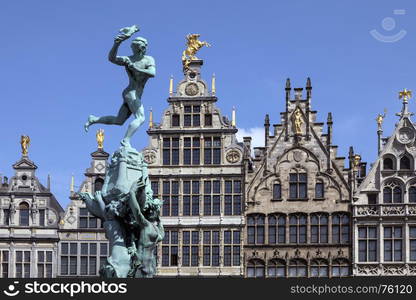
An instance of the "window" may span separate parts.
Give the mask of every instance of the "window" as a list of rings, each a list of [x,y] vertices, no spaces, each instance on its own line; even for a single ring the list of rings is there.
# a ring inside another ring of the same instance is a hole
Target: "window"
[[[204,125],[207,127],[212,126],[212,114],[205,114],[204,121]]]
[[[208,180],[210,181],[204,181],[204,215],[220,215],[221,195],[221,184],[220,180],[212,180],[214,181]]]
[[[311,243],[328,243],[328,215],[324,214],[312,214],[311,217]]]
[[[402,190],[398,183],[394,182],[389,182],[391,183],[386,184],[383,190],[383,202],[386,203],[401,203],[402,201]]]
[[[0,253],[0,272],[1,278],[8,278],[9,276],[9,251],[7,250],[1,250]]]
[[[416,188],[415,186],[411,186],[409,189],[409,202],[411,203],[415,203],[416,201]]]
[[[4,209],[3,212],[3,224],[5,225],[9,225],[10,219],[10,209]]]
[[[220,245],[219,236],[220,232],[218,231],[203,231],[203,266],[219,266],[219,252],[220,248],[219,243]]]
[[[97,273],[97,243],[81,243],[80,246],[80,267],[81,275],[96,275]]]
[[[253,259],[249,261],[247,265],[247,276],[250,278],[261,278],[265,276],[265,265],[263,261],[258,259]]]
[[[97,191],[101,191],[104,184],[104,180],[101,178],[97,178],[94,183],[94,189],[95,193]]]
[[[247,226],[248,244],[264,244],[264,240],[265,232],[264,234],[265,226],[265,219],[264,215],[259,214],[255,214],[253,215],[248,215],[247,222]]]
[[[307,275],[307,262],[302,259],[291,259],[289,263],[289,277],[306,277]]]
[[[343,259],[337,259],[332,262],[332,277],[346,277],[350,275],[350,266],[347,260]]]
[[[410,170],[411,168],[411,162],[409,157],[407,156],[403,156],[400,160],[400,170]]]
[[[383,163],[383,169],[386,170],[393,170],[394,168],[393,159],[389,158],[384,158]]]
[[[163,181],[163,188],[162,193],[163,191],[162,200],[163,198],[162,215],[165,216],[178,216],[179,194],[179,181]]]
[[[221,164],[221,138],[219,137],[204,137],[204,164]]]
[[[366,227],[358,227],[358,232],[359,262],[373,262],[377,261],[377,254],[378,256],[377,247],[377,238],[378,236],[377,231],[377,227],[370,226]]]
[[[40,209],[39,212],[39,226],[40,226],[44,227],[45,225],[45,209]]]
[[[198,181],[183,181],[183,215],[186,216],[199,216],[199,204],[200,182]]]
[[[409,240],[410,254],[410,261],[416,261],[416,226],[410,226],[409,229],[409,234],[410,242]]]
[[[60,270],[61,275],[77,275],[77,264],[78,244],[76,243],[70,243],[64,242],[66,243],[61,243],[61,272]]]
[[[289,196],[290,199],[303,199],[307,198],[307,174],[305,173],[291,173],[289,177],[289,191],[290,195]]]
[[[25,202],[23,202],[19,204],[19,225],[22,226],[29,226],[29,205]]]
[[[200,105],[186,105],[188,106],[184,106],[184,126],[187,127],[199,127],[200,125]]]
[[[349,214],[341,213],[337,213],[332,215],[332,243],[336,243],[345,244],[350,242],[350,219],[348,215]]]
[[[159,181],[151,181],[151,188],[153,192],[153,199],[158,198],[159,198]]]
[[[180,115],[178,114],[173,114],[172,117],[172,127],[179,127],[180,125]]]
[[[191,266],[195,267],[199,265],[199,231],[183,231],[182,233],[183,237],[182,258],[182,266]]]
[[[200,139],[199,137],[195,137],[191,138],[187,136],[184,140],[183,160],[183,164],[186,165],[199,165],[200,163]]]
[[[240,250],[241,235],[239,230],[233,230],[235,231],[227,230],[225,231],[224,232],[224,266],[239,266],[240,264],[240,256],[241,248]]]
[[[29,278],[30,276],[30,270],[31,252],[29,251],[17,251],[15,252],[16,256],[16,261],[15,266],[16,274],[15,278]]]
[[[277,183],[273,184],[273,194],[272,199],[275,200],[281,200],[281,185],[280,183]]]
[[[269,244],[284,244],[286,241],[286,216],[284,215],[269,215],[268,220],[268,232]]]
[[[377,194],[367,194],[368,204],[377,204]]]
[[[313,277],[328,277],[329,275],[329,268],[327,260],[321,259],[314,259],[313,261],[312,259],[310,271],[311,272],[310,276]]]
[[[99,228],[98,223],[98,218],[97,218],[91,214],[90,213],[87,208],[80,208],[79,211],[79,227],[82,228]]]
[[[402,226],[389,226],[384,228],[384,261],[403,261],[403,247]]]
[[[324,198],[324,183],[321,181],[317,181],[315,187],[315,198],[320,199]]]
[[[225,183],[224,207],[224,215],[240,215],[241,213],[241,181],[239,180],[226,180]]]
[[[38,260],[37,263],[38,274],[37,278],[52,278],[52,251],[37,251]]]
[[[289,242],[292,243],[306,243],[307,241],[307,219],[306,215],[300,214],[296,214],[294,215],[290,215],[289,220]]]
[[[178,231],[165,231],[165,236],[163,241],[162,242],[162,266],[177,266],[178,264]]]
[[[179,165],[179,138],[163,138],[163,165]]]
[[[286,275],[286,264],[284,260],[277,259],[273,259],[268,262],[267,271],[268,278],[269,277],[275,278],[280,277],[285,277]]]
[[[109,243],[100,243],[100,252],[99,263],[100,269],[102,266],[107,264],[107,259],[109,251],[108,252]]]

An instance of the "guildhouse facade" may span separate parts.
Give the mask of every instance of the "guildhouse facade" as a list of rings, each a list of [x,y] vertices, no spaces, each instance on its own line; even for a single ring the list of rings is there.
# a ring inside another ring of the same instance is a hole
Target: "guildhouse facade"
[[[286,83],[286,109],[281,114],[281,123],[274,125],[271,134],[269,115],[266,115],[264,124],[265,134],[265,146],[254,148],[254,156],[247,155],[245,159],[246,229],[244,248],[245,277],[333,277],[350,276],[352,260],[351,219],[350,211],[352,198],[351,189],[354,154],[350,154],[349,168],[344,168],[345,158],[337,156],[337,146],[332,144],[332,114],[328,114],[326,130],[324,124],[316,121],[316,112],[311,109],[312,85],[308,77],[305,91],[301,88],[291,88],[290,79]]]
[[[58,225],[63,209],[50,190],[50,177],[46,188],[36,176],[37,165],[29,159],[26,148],[20,160],[13,165],[15,174],[9,180],[6,176],[0,181],[0,278],[45,278],[56,277],[58,271],[56,262],[58,253]]]
[[[382,124],[384,116],[379,115],[377,119],[378,125],[378,156],[367,176],[355,192],[353,206],[354,244],[353,255],[354,259],[353,270],[355,276],[381,276],[404,275],[416,275],[416,189],[415,166],[416,151],[415,136],[416,132],[415,125],[411,119],[412,113],[408,111],[408,100],[411,95],[409,91],[405,90],[399,94],[403,101],[402,111],[398,114],[399,119],[391,136],[387,138],[382,137]]]
[[[164,111],[160,124],[155,124],[151,115],[148,133],[150,137],[149,146],[142,151],[147,165],[154,195],[163,200],[161,219],[165,228],[165,238],[158,247],[158,276],[243,276],[243,238],[244,216],[243,211],[244,191],[243,144],[238,143],[235,136],[236,131],[234,113],[231,121],[224,117],[216,105],[217,99],[215,95],[215,79],[213,77],[211,91],[201,76],[202,60],[192,60],[184,73],[184,78],[177,86],[176,91],[173,90],[173,79],[171,79],[168,102],[170,106]]]

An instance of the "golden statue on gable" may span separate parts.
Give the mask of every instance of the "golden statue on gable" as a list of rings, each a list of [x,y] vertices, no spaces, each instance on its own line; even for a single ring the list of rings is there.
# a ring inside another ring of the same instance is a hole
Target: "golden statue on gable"
[[[293,115],[294,129],[296,135],[301,135],[302,133],[302,128],[301,128],[303,123],[302,116],[302,114],[299,108],[298,107]]]
[[[104,135],[104,131],[103,129],[98,129],[100,130],[97,130],[96,136],[97,146],[98,144],[98,149],[103,149]]]
[[[30,137],[26,135],[27,136],[23,135],[21,137],[21,142],[22,154],[23,156],[27,156],[28,152],[28,148],[30,144]]]
[[[386,118],[387,109],[384,109],[384,114],[378,114],[376,118],[376,121],[378,126],[378,130],[382,130],[382,126],[385,116]]]
[[[212,46],[210,44],[205,41],[199,41],[198,39],[200,36],[200,34],[189,34],[186,36],[187,42],[187,47],[183,52],[182,57],[182,61],[184,70],[187,70],[191,61],[194,60],[198,60],[198,59],[195,55],[198,50],[204,46],[208,47]]]

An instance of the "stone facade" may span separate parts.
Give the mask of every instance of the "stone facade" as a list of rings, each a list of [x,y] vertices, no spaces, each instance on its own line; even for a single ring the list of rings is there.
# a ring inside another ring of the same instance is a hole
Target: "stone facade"
[[[185,77],[178,85],[174,93],[172,81],[168,100],[169,106],[164,112],[160,124],[151,123],[148,132],[150,139],[149,146],[143,150],[144,158],[148,165],[149,174],[155,196],[163,200],[162,219],[166,232],[165,239],[158,247],[158,276],[174,277],[179,276],[243,276],[243,230],[244,222],[243,207],[244,173],[243,162],[244,146],[238,143],[235,136],[237,129],[233,122],[222,116],[216,105],[215,84],[210,91],[200,72],[203,62],[199,60],[190,62],[189,70],[184,73]]]
[[[12,166],[16,174],[9,179],[5,176],[0,184],[0,277],[20,278],[39,277],[56,277],[57,273],[58,234],[58,223],[63,213],[63,209],[50,190],[50,178],[46,187],[42,185],[36,175],[37,166],[25,155]]]
[[[408,104],[406,99],[403,104],[402,112],[398,114],[399,120],[392,135],[387,138],[382,138],[382,129],[380,124],[378,132],[379,146],[379,156],[372,166],[368,175],[355,192],[353,205],[354,247],[354,264],[353,273],[357,276],[382,276],[405,275],[416,275],[416,190],[415,167],[416,150],[415,137],[416,131],[414,123],[410,119],[412,113],[408,112]]]
[[[337,146],[332,145],[332,115],[328,115],[326,132],[324,132],[324,123],[316,122],[316,111],[311,110],[311,100],[312,86],[308,77],[305,96],[302,88],[295,88],[293,96],[289,78],[286,84],[286,111],[281,113],[281,123],[273,125],[273,131],[270,135],[270,123],[268,114],[265,120],[265,146],[254,148],[254,157],[246,156],[246,175],[245,182],[247,228],[244,248],[246,277],[337,277],[350,275],[351,259],[350,207],[351,203],[350,178],[351,169],[344,168],[345,158],[337,156]],[[250,148],[250,139],[246,138],[247,148]]]

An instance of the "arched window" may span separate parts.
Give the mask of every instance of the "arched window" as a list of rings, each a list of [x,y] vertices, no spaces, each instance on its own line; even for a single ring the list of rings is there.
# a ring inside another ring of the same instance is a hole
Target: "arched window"
[[[265,230],[265,216],[261,214],[252,214],[254,215],[249,215],[247,219],[247,226],[248,244],[264,244]]]
[[[29,226],[29,207],[28,203],[24,202],[21,202],[19,205],[19,225],[22,226]]]
[[[324,184],[322,180],[317,180],[315,187],[315,198],[324,198]]]
[[[332,263],[332,277],[346,277],[350,275],[350,265],[347,259],[335,259]]]
[[[394,182],[389,182],[391,183],[385,184],[383,191],[383,203],[402,203],[402,190],[398,183]]]
[[[311,273],[310,277],[328,277],[329,273],[329,269],[327,260],[321,259],[314,259],[311,263],[311,270],[310,268]]]
[[[394,168],[393,159],[389,157],[385,158],[384,157],[383,164],[383,170],[393,170]]]
[[[268,277],[274,277],[272,278],[282,277],[286,277],[286,263],[284,260],[278,259],[273,259],[268,262],[267,271],[267,273]]]
[[[348,214],[344,213],[337,213],[332,215],[332,243],[339,243],[343,244],[345,243],[349,243],[350,239],[350,219]]]
[[[265,265],[263,261],[259,259],[251,259],[253,260],[249,260],[247,266],[247,276],[251,278],[260,278],[265,276]]]
[[[286,230],[286,216],[281,214],[273,214],[268,216],[268,232],[269,244],[282,244],[286,242],[286,238],[285,234]]]
[[[411,168],[411,162],[409,157],[405,155],[406,156],[403,156],[400,160],[400,170],[410,170]]]
[[[292,243],[306,243],[307,241],[307,219],[306,215],[302,214],[291,214],[289,218],[289,242]]]
[[[289,265],[289,277],[306,277],[307,275],[307,264],[305,260],[301,259],[291,259]]]
[[[95,181],[94,186],[94,190],[97,191],[101,191],[104,183],[104,180],[101,178],[97,178]]]
[[[409,202],[412,203],[416,203],[416,188],[415,186],[411,186],[409,189]]]
[[[312,214],[311,217],[311,243],[328,243],[328,215],[326,214]]]
[[[307,173],[291,173],[289,177],[289,198],[292,199],[303,199],[307,198]]]

